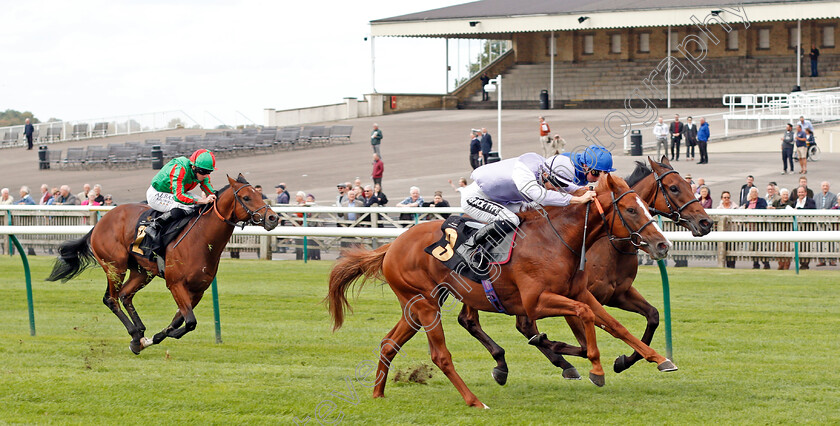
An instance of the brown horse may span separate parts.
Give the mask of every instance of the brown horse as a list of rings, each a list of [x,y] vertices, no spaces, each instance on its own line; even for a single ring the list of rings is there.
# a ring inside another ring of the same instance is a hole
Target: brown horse
[[[649,346],[659,322],[659,312],[632,285],[638,271],[637,252],[636,248],[626,243],[613,243],[607,238],[600,238],[587,253],[586,266],[589,290],[601,304],[640,314],[646,318],[647,325],[641,341]],[[648,158],[650,169],[639,162],[633,173],[627,178],[627,182],[650,207],[651,213],[660,214],[687,228],[696,236],[706,235],[711,231],[712,221],[695,197],[689,184],[672,167],[665,155],[659,164]],[[580,377],[574,367],[563,358],[564,354],[584,357],[586,353],[586,341],[580,322],[571,317],[566,318],[581,346],[575,347],[562,342],[554,342],[539,333],[535,323],[526,316],[517,316],[516,327],[526,338],[538,337],[529,341],[539,349],[556,366],[563,368],[563,378],[576,379]],[[459,323],[488,349],[497,364],[491,374],[500,385],[505,384],[508,373],[504,350],[481,329],[478,310],[464,304],[458,318]],[[614,372],[621,373],[642,358],[637,351],[629,356],[621,355],[614,361]]]
[[[103,301],[121,321],[132,338],[129,348],[136,354],[146,347],[159,343],[167,337],[179,338],[196,328],[196,320],[193,310],[215,277],[220,257],[238,222],[260,225],[269,231],[278,225],[278,217],[262,200],[261,196],[240,174],[236,181],[228,176],[229,185],[218,191],[215,203],[194,219],[166,249],[165,282],[179,308],[170,325],[150,339],[144,337],[145,327],[133,305],[133,296],[159,274],[157,263],[149,260],[132,251],[138,219],[150,209],[146,204],[123,204],[108,212],[86,236],[62,244],[52,273],[47,281],[70,280],[96,261],[104,270],[108,281]],[[122,312],[120,301],[128,313]],[[130,277],[123,283],[127,271]]]
[[[546,209],[547,217],[539,211],[520,213],[522,224],[518,232],[527,235],[520,239],[509,263],[491,272],[496,292],[507,313],[527,316],[533,321],[550,316],[574,316],[582,320],[587,342],[587,357],[591,362],[590,381],[601,387],[604,383],[604,375],[596,342],[595,325],[627,343],[647,360],[656,363],[661,371],[677,370],[673,363],[630,334],[621,324],[608,314],[587,288],[585,272],[578,270],[580,253],[571,247],[589,246],[606,234],[620,240],[630,240],[640,245],[655,259],[665,258],[670,245],[649,214],[647,205],[621,179],[606,175],[596,187],[598,205],[603,206],[603,213],[583,205]],[[470,406],[485,407],[469,389],[454,369],[450,353],[447,349],[440,317],[441,306],[449,294],[475,309],[496,312],[494,305],[486,298],[482,286],[453,274],[436,259],[423,252],[425,247],[441,239],[440,221],[420,224],[411,228],[390,244],[373,251],[354,249],[345,252],[331,272],[329,292],[325,300],[331,312],[335,330],[343,324],[345,309],[350,308],[345,293],[358,277],[370,278],[383,277],[395,293],[403,309],[403,316],[382,342],[373,394],[374,398],[383,396],[389,366],[398,349],[423,327],[429,342],[432,361],[443,371]],[[584,237],[584,226],[588,222],[590,233]],[[446,283],[455,279],[456,284]]]

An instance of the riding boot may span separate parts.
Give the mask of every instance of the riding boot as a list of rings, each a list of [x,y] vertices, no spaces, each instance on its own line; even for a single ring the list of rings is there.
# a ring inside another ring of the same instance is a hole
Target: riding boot
[[[163,244],[162,237],[163,239],[163,234],[169,224],[178,221],[189,213],[179,208],[174,208],[164,213],[157,218],[145,229],[146,235],[154,244],[155,249]]]
[[[516,230],[516,225],[509,221],[502,219],[490,223],[479,229],[473,238],[474,247],[481,247],[485,252],[489,252],[494,247],[511,231]]]

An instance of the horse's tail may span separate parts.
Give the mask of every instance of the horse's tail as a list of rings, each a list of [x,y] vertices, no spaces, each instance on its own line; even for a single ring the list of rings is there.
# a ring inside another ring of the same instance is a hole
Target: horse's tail
[[[390,243],[373,250],[368,250],[361,248],[353,248],[342,251],[342,255],[333,268],[330,275],[329,292],[323,302],[328,306],[333,322],[333,331],[337,330],[343,325],[345,309],[352,310],[346,296],[347,289],[360,277],[364,277],[359,289],[368,281],[374,279],[382,280],[382,267],[385,255]]]
[[[66,241],[59,246],[59,256],[56,260],[51,274],[45,281],[54,281],[61,280],[65,282],[77,276],[83,271],[94,264],[96,260],[90,248],[91,232],[79,239]]]

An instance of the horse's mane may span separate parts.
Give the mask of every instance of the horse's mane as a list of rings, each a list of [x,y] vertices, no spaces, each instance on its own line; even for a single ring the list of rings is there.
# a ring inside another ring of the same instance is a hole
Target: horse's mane
[[[636,161],[635,164],[636,166],[634,170],[625,180],[630,187],[633,187],[639,182],[646,177],[653,173],[653,170],[645,163],[640,161]],[[674,169],[671,166],[661,163],[656,163],[660,166],[668,170]]]
[[[250,183],[244,178],[243,174],[239,174],[236,180],[237,183],[248,184]],[[223,192],[224,192],[230,188],[229,184],[216,191],[216,193],[217,197],[221,196]]]

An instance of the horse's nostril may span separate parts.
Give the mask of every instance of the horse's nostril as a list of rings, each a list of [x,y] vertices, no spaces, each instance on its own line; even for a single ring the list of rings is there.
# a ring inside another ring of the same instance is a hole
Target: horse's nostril
[[[712,225],[710,221],[705,219],[702,219],[699,223],[702,228],[705,229],[710,229]]]
[[[657,246],[660,251],[667,251],[669,248],[668,244],[662,242],[657,245]]]

